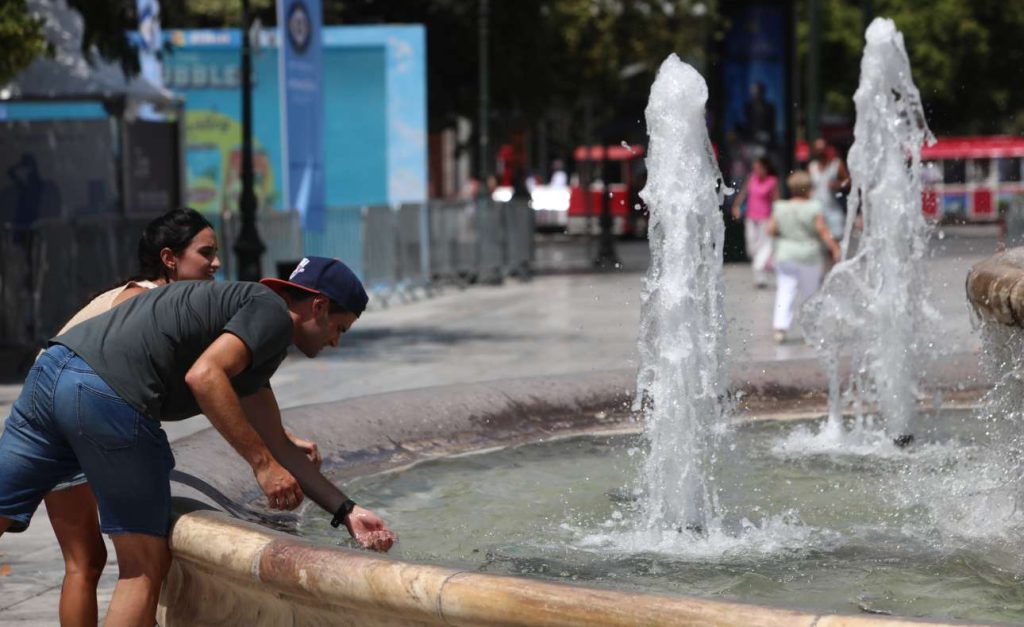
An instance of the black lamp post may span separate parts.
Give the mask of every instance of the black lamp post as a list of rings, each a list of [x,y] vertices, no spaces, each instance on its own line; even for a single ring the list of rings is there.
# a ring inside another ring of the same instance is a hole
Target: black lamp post
[[[808,88],[807,111],[807,140],[809,145],[820,136],[821,102],[821,89],[820,85],[821,75],[820,63],[821,53],[821,13],[820,0],[809,0],[809,32],[808,73],[807,80]]]
[[[239,211],[242,225],[233,248],[238,262],[237,279],[244,281],[255,281],[261,279],[260,256],[266,249],[259,237],[256,222],[257,203],[254,190],[254,180],[252,138],[252,105],[251,82],[252,72],[250,35],[252,26],[248,0],[242,0],[242,48],[241,71],[242,107],[242,152],[241,175],[242,187],[239,200]]]
[[[606,176],[608,139],[602,136],[603,143],[600,147],[601,158],[598,164],[599,172],[603,182],[600,207],[601,211],[599,220],[600,234],[598,249],[594,264],[596,268],[603,270],[610,270],[617,269],[620,264],[616,249],[613,229],[614,223],[611,209],[610,186]]]
[[[487,188],[488,180],[491,174],[490,168],[489,89],[489,0],[479,0],[478,11],[478,73],[479,85],[478,104],[479,108],[478,117],[479,132],[478,137],[478,154],[480,181],[480,195],[490,203],[490,192]]]

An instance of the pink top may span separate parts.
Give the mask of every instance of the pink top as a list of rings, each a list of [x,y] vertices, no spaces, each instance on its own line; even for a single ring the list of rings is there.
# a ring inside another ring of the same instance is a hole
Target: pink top
[[[760,221],[770,219],[773,194],[777,185],[777,177],[769,175],[762,179],[753,174],[749,180],[746,210],[746,219]]]

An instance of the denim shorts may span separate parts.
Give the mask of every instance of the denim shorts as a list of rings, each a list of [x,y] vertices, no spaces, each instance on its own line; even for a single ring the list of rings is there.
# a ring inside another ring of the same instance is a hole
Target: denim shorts
[[[66,347],[56,344],[43,353],[32,367],[0,437],[0,516],[12,520],[11,532],[23,531],[44,496],[56,486],[84,472],[98,503],[102,532],[109,534],[138,533],[156,536],[167,536],[170,523],[170,497],[169,474],[175,463],[165,434],[157,421],[145,416],[119,397],[92,369],[87,363]]]

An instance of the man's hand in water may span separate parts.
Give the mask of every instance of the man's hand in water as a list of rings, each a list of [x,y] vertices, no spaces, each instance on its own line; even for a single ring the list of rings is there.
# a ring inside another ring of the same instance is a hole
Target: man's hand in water
[[[288,510],[293,510],[301,504],[304,495],[296,479],[283,466],[272,460],[253,470],[257,480],[267,498],[269,506],[273,509]]]
[[[382,552],[388,551],[397,539],[396,534],[387,528],[383,520],[369,510],[356,505],[350,513],[343,521],[351,536],[357,540],[363,547]]]

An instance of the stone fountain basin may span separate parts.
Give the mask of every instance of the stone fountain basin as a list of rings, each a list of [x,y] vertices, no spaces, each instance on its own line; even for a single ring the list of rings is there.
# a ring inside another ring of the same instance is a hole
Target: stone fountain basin
[[[606,590],[406,562],[365,551],[318,545],[273,528],[276,519],[260,507],[261,495],[248,467],[212,428],[175,443],[178,469],[200,478],[243,508],[228,508],[235,516],[217,510],[208,490],[175,485],[176,519],[170,540],[174,561],[161,597],[159,618],[162,626],[193,625],[657,625],[661,624],[831,626],[937,624],[888,617],[828,615],[783,608],[682,596]],[[628,411],[635,384],[633,371],[616,371],[438,387],[371,396],[286,410],[285,423],[296,432],[315,438],[325,455],[325,470],[343,480],[438,457],[562,436],[638,427]],[[733,390],[741,392],[740,419],[781,419],[822,415],[825,406],[827,382],[817,360],[749,363],[733,369]],[[947,402],[973,402],[987,389],[976,353],[949,357],[925,376],[930,389],[942,389]],[[288,527],[286,517],[276,525]]]

